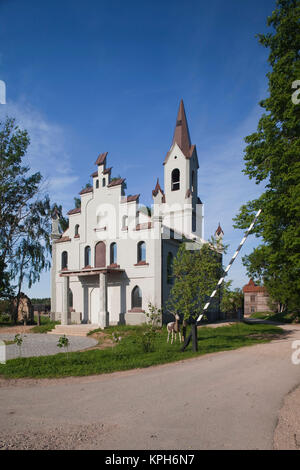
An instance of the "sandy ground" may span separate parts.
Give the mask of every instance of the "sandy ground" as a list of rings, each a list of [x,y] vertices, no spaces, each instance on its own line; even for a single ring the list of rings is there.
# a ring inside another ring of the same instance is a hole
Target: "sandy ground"
[[[292,342],[300,339],[300,326],[285,325],[286,337],[264,344],[219,353],[215,353],[192,359],[150,368],[97,376],[47,380],[0,381],[0,445],[2,449],[201,449],[273,449],[278,441],[284,446],[289,446],[294,432],[292,424],[284,428],[280,427],[287,402],[290,407],[290,417],[299,406],[299,396],[289,395],[284,403],[285,396],[300,385],[300,365],[294,365],[291,360]],[[295,426],[298,420],[295,416]]]
[[[0,330],[0,334],[9,333],[14,335],[19,333],[20,334],[30,333],[30,330],[34,327],[31,325],[25,325],[27,326],[22,325],[18,325],[18,326],[5,327],[1,327]]]

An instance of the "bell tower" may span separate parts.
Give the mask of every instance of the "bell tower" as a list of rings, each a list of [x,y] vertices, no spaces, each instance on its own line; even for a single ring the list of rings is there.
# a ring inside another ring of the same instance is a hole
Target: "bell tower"
[[[165,223],[176,231],[182,232],[186,234],[193,234],[202,238],[203,237],[202,222],[202,212],[203,206],[198,196],[198,170],[199,166],[196,148],[191,142],[187,121],[183,100],[180,103],[171,147],[165,158],[164,165],[164,191],[166,207],[164,211]]]

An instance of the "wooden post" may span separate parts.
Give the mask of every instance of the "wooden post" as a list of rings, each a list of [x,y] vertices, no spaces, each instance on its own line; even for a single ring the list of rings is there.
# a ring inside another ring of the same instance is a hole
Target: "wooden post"
[[[192,340],[192,348],[194,352],[197,352],[198,350],[198,345],[197,328],[197,322],[196,322],[194,323],[193,323],[191,328]]]

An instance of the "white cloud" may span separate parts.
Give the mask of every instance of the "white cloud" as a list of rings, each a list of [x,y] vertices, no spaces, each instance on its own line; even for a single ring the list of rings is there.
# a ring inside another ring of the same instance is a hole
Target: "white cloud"
[[[71,162],[71,158],[68,152],[65,131],[63,127],[45,118],[42,113],[34,108],[23,99],[16,102],[10,102],[0,107],[0,118],[7,116],[14,117],[19,127],[27,130],[30,137],[30,145],[26,156],[27,162],[33,172],[40,171],[44,178],[44,190],[50,194],[51,200],[60,203],[68,207],[72,206],[73,193],[72,188],[72,184],[78,180],[78,176],[73,174]]]
[[[43,190],[49,194],[52,202],[56,202],[62,205],[65,210],[73,207],[73,197],[78,191],[78,186],[73,184],[79,180],[78,176],[73,173],[70,154],[68,152],[65,129],[56,123],[50,121],[44,117],[42,113],[35,109],[23,99],[17,102],[9,102],[5,105],[0,105],[0,119],[3,120],[5,116],[14,117],[19,127],[28,131],[31,142],[25,159],[33,172],[40,171],[44,178]],[[46,297],[50,295],[50,273],[47,271],[42,273],[40,282],[36,283],[30,290],[24,284],[24,291],[29,295],[33,297]]]

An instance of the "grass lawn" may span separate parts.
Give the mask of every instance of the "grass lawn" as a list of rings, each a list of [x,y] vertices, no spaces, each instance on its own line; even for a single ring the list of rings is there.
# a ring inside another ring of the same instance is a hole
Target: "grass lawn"
[[[51,321],[49,317],[41,315],[40,320],[40,326],[37,326],[37,323],[38,319],[36,315],[34,318],[35,327],[34,324],[32,328],[30,331],[32,333],[46,333],[51,330],[55,328],[55,325],[61,323],[56,321]],[[0,328],[3,327],[14,327],[18,325],[14,324],[10,317],[7,315],[0,315]],[[30,326],[30,324],[27,325]]]
[[[40,319],[40,326],[34,326],[30,331],[33,333],[46,333],[49,331],[50,331],[56,327],[54,326],[61,323],[57,321],[51,321],[49,317],[43,316],[41,316]],[[38,319],[36,315],[34,318],[35,323],[37,323]]]
[[[241,347],[269,341],[282,334],[283,330],[275,326],[262,324],[258,325],[249,325],[241,323],[237,323],[232,325],[215,328],[201,327],[198,331],[199,350],[196,354],[191,351],[191,345],[183,354],[180,350],[181,346],[178,341],[172,345],[166,342],[167,332],[165,327],[157,333],[154,352],[144,353],[141,344],[141,338],[146,326],[121,326],[108,328],[104,331],[110,334],[116,332],[123,338],[115,347],[101,350],[98,349],[80,352],[62,353],[50,356],[11,359],[5,364],[0,366],[0,375],[9,378],[34,377],[34,378],[80,376],[106,373],[131,369],[148,367],[154,365],[177,361],[213,352],[235,349]]]

